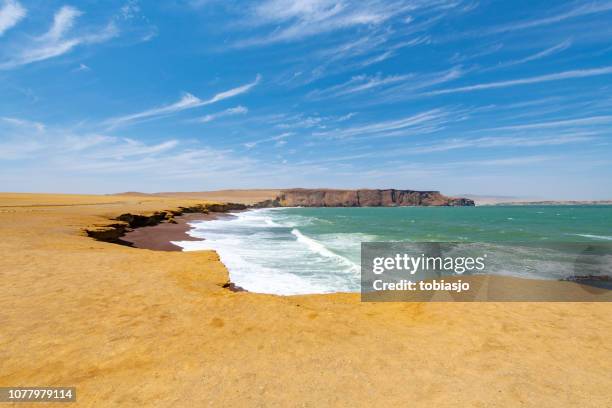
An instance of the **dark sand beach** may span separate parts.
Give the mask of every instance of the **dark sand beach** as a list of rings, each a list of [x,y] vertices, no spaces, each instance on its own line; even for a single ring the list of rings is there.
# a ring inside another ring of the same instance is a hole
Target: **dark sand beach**
[[[180,241],[199,240],[188,235],[187,232],[190,229],[189,222],[217,219],[223,217],[230,217],[230,214],[220,213],[189,213],[174,217],[175,223],[164,222],[153,226],[140,227],[126,233],[121,240],[132,244],[134,247],[161,251],[181,251],[182,249],[178,246],[173,244],[171,241]]]

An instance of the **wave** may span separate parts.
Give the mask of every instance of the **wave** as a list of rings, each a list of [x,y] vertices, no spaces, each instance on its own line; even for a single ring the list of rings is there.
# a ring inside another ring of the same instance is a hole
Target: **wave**
[[[299,230],[294,228],[291,232],[296,237],[298,241],[304,244],[312,251],[324,257],[333,259],[347,266],[352,270],[358,271],[360,267],[348,259],[330,250],[321,243],[313,239],[302,234]]]
[[[572,234],[575,235],[593,239],[608,240],[612,240],[612,236],[604,236],[589,234]]]
[[[202,239],[198,241],[177,241],[173,243],[182,247],[184,251],[215,250],[229,271],[231,281],[237,285],[253,292],[283,295],[293,295],[313,293],[352,292],[358,290],[358,266],[349,260],[331,250],[324,244],[304,235],[298,229],[288,225],[309,225],[312,221],[312,217],[262,209],[236,214],[232,217],[190,223],[192,229],[187,233],[192,237]]]
[[[338,292],[359,292],[360,243],[378,241],[411,241],[461,239],[468,241],[492,230],[483,224],[475,224],[472,230],[454,229],[452,223],[441,223],[432,228],[421,222],[412,211],[405,210],[405,218],[397,220],[397,214],[376,215],[376,227],[370,224],[371,218],[363,217],[363,210],[351,216],[352,210],[348,209],[339,217],[338,211],[312,210],[282,209],[257,209],[214,220],[193,222],[189,235],[203,240],[174,242],[186,251],[211,249],[216,250],[229,271],[232,282],[250,291],[283,295]],[[492,244],[484,244],[481,249],[492,255],[490,261],[492,273],[527,278],[561,279],[574,274],[574,256],[557,251]],[[589,230],[588,225],[575,226],[581,229],[567,231],[565,237],[578,236],[601,242],[612,240],[612,236],[598,229]],[[520,216],[504,213],[499,216],[499,220],[508,223],[507,219],[522,220]],[[398,234],[398,225],[411,225],[402,234]],[[507,231],[493,230],[499,238]],[[548,234],[545,228],[541,235]],[[419,224],[411,223],[416,220]]]

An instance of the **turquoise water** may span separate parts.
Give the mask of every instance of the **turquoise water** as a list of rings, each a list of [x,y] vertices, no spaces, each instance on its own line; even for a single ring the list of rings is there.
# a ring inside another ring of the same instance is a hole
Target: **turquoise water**
[[[322,293],[359,290],[360,274],[360,243],[369,241],[454,242],[612,242],[612,206],[484,206],[478,207],[311,208],[291,208],[255,210],[239,213],[230,218],[192,223],[191,235],[203,240],[176,242],[186,250],[216,249],[230,271],[231,281],[246,289],[255,292],[283,294]],[[501,273],[531,278],[561,279],[566,272],[548,258],[532,264],[518,272],[509,269]]]

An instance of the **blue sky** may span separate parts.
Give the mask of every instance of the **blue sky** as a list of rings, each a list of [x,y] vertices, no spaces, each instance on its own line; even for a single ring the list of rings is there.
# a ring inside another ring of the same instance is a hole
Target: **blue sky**
[[[229,188],[336,187],[435,189],[447,193],[576,199],[612,199],[612,1],[589,1],[361,0],[267,0],[256,2],[221,0],[72,2],[0,0],[0,191],[104,193],[124,191],[195,191]]]

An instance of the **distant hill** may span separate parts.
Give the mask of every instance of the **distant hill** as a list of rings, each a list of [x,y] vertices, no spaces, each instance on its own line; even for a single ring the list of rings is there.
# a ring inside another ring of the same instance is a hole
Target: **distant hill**
[[[612,205],[612,200],[562,200],[546,199],[535,197],[500,196],[490,196],[480,195],[464,194],[462,196],[473,200],[478,206],[489,205]]]
[[[596,205],[612,205],[612,200],[587,200],[583,201],[577,200],[564,200],[560,201],[550,200],[544,201],[528,201],[506,202],[501,202],[489,204],[482,204],[485,205],[492,205],[501,206],[505,205],[509,206],[532,205]]]

